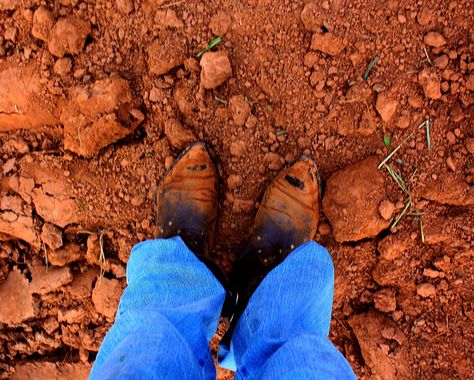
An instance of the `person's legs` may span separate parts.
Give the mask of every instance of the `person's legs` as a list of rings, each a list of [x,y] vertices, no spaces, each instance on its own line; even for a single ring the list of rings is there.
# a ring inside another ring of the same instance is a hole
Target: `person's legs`
[[[127,268],[127,286],[121,299],[115,322],[103,342],[91,372],[90,379],[140,379],[189,378],[204,379],[215,378],[215,370],[208,343],[216,330],[226,293],[223,287],[209,270],[186,246],[180,237],[170,239],[149,240],[134,246]]]
[[[122,296],[115,323],[108,333],[101,347],[90,375],[91,379],[112,379],[215,378],[215,371],[208,343],[216,330],[226,293],[216,276],[223,282],[223,277],[215,264],[210,250],[217,214],[217,173],[205,146],[200,143],[192,145],[181,154],[166,174],[159,185],[156,197],[156,223],[159,239],[146,241],[135,246],[127,266],[127,277],[128,285]]]
[[[253,294],[244,312],[240,317],[233,334],[230,347],[220,347],[220,365],[230,369],[237,369],[236,379],[327,378],[350,379],[355,378],[352,369],[346,360],[327,338],[329,332],[334,286],[334,270],[330,255],[325,248],[313,242],[309,242],[296,249],[279,265],[266,276]]]
[[[248,379],[259,378],[355,378],[348,363],[327,338],[330,324],[334,283],[334,271],[331,258],[327,250],[313,241],[319,220],[319,186],[316,166],[309,158],[302,158],[280,173],[266,191],[255,218],[253,229],[232,271],[231,278],[237,298],[235,310],[230,328],[221,341],[219,361],[222,366],[237,370],[236,377]]]

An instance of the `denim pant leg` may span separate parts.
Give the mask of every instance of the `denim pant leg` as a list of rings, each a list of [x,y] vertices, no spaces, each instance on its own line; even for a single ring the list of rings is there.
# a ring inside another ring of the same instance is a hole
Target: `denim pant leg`
[[[229,351],[222,347],[219,356],[221,366],[231,369],[237,369],[236,379],[354,379],[355,375],[347,361],[328,339],[330,324],[334,287],[334,270],[329,251],[314,242],[308,242],[294,251],[278,266],[267,275],[252,296],[246,309],[240,318],[233,335]]]
[[[90,379],[214,379],[216,372],[210,352],[209,343],[218,325],[221,310],[225,297],[225,290],[203,263],[190,251],[179,237],[169,239],[149,240],[136,245],[133,249],[127,267],[127,287],[122,296],[117,313],[115,322],[104,339],[91,372]]]

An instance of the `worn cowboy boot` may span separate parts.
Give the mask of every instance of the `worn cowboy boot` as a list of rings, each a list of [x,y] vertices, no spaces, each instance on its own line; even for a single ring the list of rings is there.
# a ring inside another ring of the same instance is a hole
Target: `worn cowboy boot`
[[[249,237],[240,254],[231,274],[231,281],[235,298],[237,299],[234,313],[231,319],[231,326],[222,340],[221,344],[225,346],[230,343],[232,333],[251,296],[266,275],[286,258],[290,252],[306,242],[312,240],[316,232],[319,220],[319,185],[317,169],[313,161],[307,158],[301,158],[278,175],[267,189],[256,215],[254,225]]]
[[[218,196],[217,192],[218,182],[217,172],[205,146],[203,143],[195,143],[188,147],[174,162],[159,185],[156,197],[156,222],[158,229],[158,238],[168,238],[180,236],[186,245],[201,261],[205,263],[218,279],[223,283],[224,281],[222,272],[212,260],[210,253],[210,249],[214,236],[218,205]]]

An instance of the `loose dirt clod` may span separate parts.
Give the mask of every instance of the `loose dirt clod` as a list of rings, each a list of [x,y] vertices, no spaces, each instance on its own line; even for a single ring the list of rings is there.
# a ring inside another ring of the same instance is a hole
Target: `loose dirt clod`
[[[140,102],[134,98],[127,81],[117,77],[97,81],[90,86],[78,86],[70,91],[69,100],[63,109],[61,119],[64,125],[64,144],[65,148],[86,157],[91,157],[105,147],[131,134],[145,117],[134,106],[134,102],[138,107]]]
[[[46,42],[49,40],[50,34],[54,24],[54,18],[53,13],[43,6],[39,6],[41,7],[37,8],[33,15],[33,24],[31,33],[34,37]]]
[[[243,126],[247,119],[250,114],[251,110],[250,106],[243,95],[237,95],[229,98],[229,106],[234,122],[237,126]]]
[[[438,75],[434,72],[426,68],[421,72],[420,72],[418,76],[418,80],[423,89],[424,93],[427,98],[436,100],[441,98],[442,94],[441,95],[440,80]]]
[[[424,42],[429,46],[437,48],[444,46],[446,44],[446,40],[443,36],[443,35],[437,32],[431,32],[427,33],[424,38]]]
[[[34,316],[33,301],[30,291],[28,280],[17,270],[12,270],[4,283],[0,285],[0,323],[11,324],[18,324]]]
[[[432,297],[435,296],[436,292],[436,289],[432,284],[428,283],[422,283],[417,286],[417,294],[424,298],[428,297]]]
[[[94,288],[92,292],[92,301],[97,311],[108,318],[113,318],[115,315],[122,291],[122,288],[118,280],[114,279],[100,278],[96,283]]]
[[[311,49],[315,50],[320,51],[330,56],[337,56],[342,52],[345,47],[345,43],[339,38],[330,33],[321,34],[315,33],[312,38],[311,43]]]
[[[180,35],[169,30],[164,30],[160,32],[160,37],[153,41],[150,46],[146,49],[148,58],[147,61],[150,73],[159,76],[165,74],[174,68],[183,64],[186,57],[186,45],[184,41],[180,36]]]
[[[48,48],[51,53],[52,54],[57,57],[62,57],[66,54],[76,54],[82,51],[87,37],[91,32],[91,26],[88,22],[75,16],[67,16],[69,17],[60,18],[54,25],[49,35],[48,42]]]
[[[377,206],[385,199],[385,187],[384,178],[377,169],[378,158],[373,156],[337,172],[328,179],[326,190],[323,200],[323,209],[333,229],[334,237],[338,242],[351,241],[356,241],[364,238],[376,236],[379,232],[388,227],[388,222],[381,217]]]
[[[228,56],[227,52],[223,51],[217,52],[206,52],[202,57],[200,62],[201,70],[201,84],[203,88],[208,89],[213,89],[219,86],[232,76],[232,68]]]
[[[232,24],[232,19],[226,14],[223,11],[219,10],[216,14],[212,16],[209,25],[209,27],[214,35],[218,36],[222,36],[226,34],[229,30]]]
[[[192,132],[184,127],[179,120],[173,118],[165,121],[164,127],[164,131],[166,136],[170,142],[171,145],[180,151],[187,147],[190,144],[196,141],[196,138]]]
[[[396,112],[398,105],[398,101],[389,95],[385,93],[380,93],[377,97],[376,105],[376,109],[379,114],[384,122],[389,122],[392,118]]]

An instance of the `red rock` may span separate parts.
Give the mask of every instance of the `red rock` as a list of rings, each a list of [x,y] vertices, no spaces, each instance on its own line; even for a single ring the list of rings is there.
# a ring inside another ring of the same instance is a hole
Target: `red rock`
[[[87,316],[85,310],[82,308],[71,308],[69,309],[59,309],[58,314],[58,321],[61,322],[65,322],[70,324],[75,323],[80,323],[84,321]]]
[[[422,283],[417,286],[417,291],[416,289],[417,294],[424,298],[436,296],[436,289],[433,284],[427,283]]]
[[[244,141],[235,141],[237,142],[232,142],[230,146],[230,151],[231,155],[235,157],[239,157],[243,156],[246,150],[246,145]]]
[[[339,54],[344,50],[345,46],[344,42],[339,38],[335,36],[331,33],[326,33],[322,34],[314,33],[312,38],[311,45],[311,49],[314,50],[320,51],[326,54],[331,56],[335,56]]]
[[[97,311],[101,314],[105,316],[110,319],[114,318],[119,302],[120,298],[122,294],[122,289],[119,281],[115,279],[110,280],[103,277],[98,279],[92,292],[92,301]]]
[[[0,10],[13,10],[20,7],[21,6],[23,6],[23,0],[0,0]]]
[[[396,294],[394,289],[388,288],[384,288],[374,294],[374,300],[375,308],[380,311],[387,313],[395,311],[397,306],[396,299]]]
[[[466,206],[474,204],[474,187],[456,177],[454,173],[450,172],[443,174],[442,178],[430,179],[426,181],[424,190],[421,191],[421,195],[426,199],[440,203],[456,206]]]
[[[358,342],[365,364],[370,370],[373,378],[388,380],[394,380],[404,378],[409,378],[409,364],[407,356],[407,350],[405,346],[407,339],[396,323],[383,314],[371,310],[363,314],[352,316],[349,320],[349,324],[353,330]],[[390,341],[395,340],[399,346],[396,355],[389,354],[390,348]]]
[[[379,114],[384,122],[389,122],[396,112],[398,106],[398,102],[396,99],[392,98],[386,93],[379,93],[377,97],[376,105],[376,109]]]
[[[30,286],[30,290],[32,294],[45,294],[59,289],[73,280],[73,276],[69,267],[58,268],[52,267],[47,267],[40,263],[34,263],[30,268],[32,279]]]
[[[63,57],[65,58],[60,58],[56,61],[54,65],[53,70],[57,75],[64,76],[70,73],[71,72],[72,64],[71,59],[67,57]]]
[[[472,73],[468,75],[465,84],[465,88],[470,91],[474,91],[474,74]]]
[[[173,28],[177,29],[179,28],[183,28],[184,26],[183,22],[178,18],[175,11],[171,9],[167,8],[169,9],[158,10],[155,15],[155,22],[159,27],[164,28]]]
[[[176,67],[182,65],[186,57],[185,40],[181,39],[177,34],[169,30],[164,30],[160,32],[159,38],[155,39],[147,49],[149,73],[159,76],[164,74]]]
[[[202,125],[200,124],[200,120],[202,116],[199,111],[200,107],[196,99],[196,95],[193,88],[189,82],[179,81],[176,85],[173,92],[173,97],[186,124],[190,125],[196,128],[202,128]]]
[[[141,101],[133,96],[129,84],[126,80],[116,77],[99,80],[90,85],[73,88],[70,92],[69,100],[62,109],[61,120],[64,125],[64,144],[65,148],[85,157],[91,157],[99,152],[103,148],[131,134],[144,119],[144,115],[133,106],[134,103],[138,106]]]
[[[201,70],[201,84],[203,88],[208,89],[213,89],[219,86],[232,76],[232,68],[228,56],[227,52],[223,51],[216,52],[208,52],[204,53],[202,57],[200,62]]]
[[[270,152],[269,152],[264,155],[263,159],[263,163],[271,170],[277,171],[281,170],[283,165],[285,161],[283,157],[276,153]]]
[[[60,379],[65,380],[87,380],[91,368],[89,364],[77,363],[69,363],[59,362],[55,363],[42,361],[40,362],[30,362],[19,364],[15,367],[15,371],[12,375],[11,380],[23,380],[27,379],[42,380]]]
[[[33,24],[31,33],[34,37],[46,42],[48,41],[50,34],[54,24],[54,18],[52,12],[45,7],[41,6],[36,9],[33,15]]]
[[[249,212],[253,210],[254,208],[254,202],[250,200],[235,198],[233,202],[233,207],[232,211],[235,213],[242,212]]]
[[[55,197],[45,192],[43,188],[35,188],[32,194],[32,198],[35,205],[36,212],[46,221],[56,225],[62,228],[69,224],[78,223],[80,220],[81,213],[79,211],[79,207],[76,200],[65,196]]]
[[[427,26],[436,22],[436,15],[434,11],[432,10],[427,6],[426,9],[422,9],[417,15],[417,19],[418,23],[422,26]]]
[[[50,249],[58,249],[63,245],[62,232],[61,230],[52,224],[48,223],[45,223],[42,228],[42,231],[40,236],[43,243],[47,245]]]
[[[164,132],[170,143],[174,147],[179,150],[183,150],[190,144],[196,141],[196,138],[193,133],[189,130],[183,127],[180,121],[176,119],[172,118],[165,121],[164,126]]]
[[[467,149],[469,153],[474,154],[474,138],[466,138],[465,142],[466,148]]]
[[[222,36],[227,33],[231,26],[232,22],[231,18],[225,14],[225,13],[220,10],[216,14],[212,16],[209,25],[209,27],[214,35],[218,36]]]
[[[375,155],[350,166],[335,173],[328,179],[325,194],[323,200],[323,210],[332,226],[335,240],[339,242],[355,241],[375,236],[388,226],[388,222],[379,216],[378,208],[381,201],[386,199],[386,194],[384,178],[377,168],[379,160]]]
[[[384,220],[389,221],[392,217],[395,210],[395,205],[391,202],[387,200],[384,200],[380,203],[379,207],[379,211]]]
[[[91,28],[90,23],[75,16],[70,16],[59,19],[54,25],[48,39],[48,49],[53,56],[62,57],[66,54],[76,54],[82,51],[87,37],[91,32]]]
[[[436,48],[443,47],[446,43],[446,39],[440,33],[431,31],[426,34],[424,38],[424,42],[429,46]]]
[[[2,196],[0,199],[0,232],[4,234],[9,235],[35,246],[39,247],[39,240],[38,233],[36,230],[34,220],[32,216],[32,211],[30,206],[27,206],[21,198],[16,196]]]
[[[18,29],[15,27],[9,26],[11,27],[6,27],[4,33],[3,32],[3,37],[7,40],[14,42],[16,42],[16,41],[18,34]]]
[[[243,126],[247,119],[250,114],[251,110],[250,106],[243,95],[237,95],[229,98],[229,108],[231,112],[234,123],[238,126]]]
[[[440,78],[436,73],[427,69],[425,69],[418,74],[418,80],[423,89],[424,93],[427,98],[436,100],[441,98]]]
[[[385,260],[392,261],[397,258],[405,252],[408,248],[408,243],[406,238],[400,237],[396,235],[389,235],[378,243],[378,249],[381,258]]]
[[[23,276],[19,270],[14,269],[9,273],[5,282],[0,285],[0,323],[11,324],[17,324],[34,316],[33,300],[30,292],[28,280]]]
[[[73,262],[84,259],[85,255],[84,249],[78,244],[71,242],[64,245],[64,247],[54,250],[48,251],[48,261],[51,265],[60,266],[64,266]]]
[[[445,54],[442,55],[434,59],[433,62],[436,67],[440,69],[444,69],[448,66],[449,62],[449,59],[447,55]]]
[[[0,132],[22,129],[30,129],[48,125],[58,125],[59,121],[56,115],[58,107],[42,95],[46,90],[40,79],[39,73],[35,62],[22,66],[15,64],[8,64],[4,61],[0,70]]]
[[[228,187],[232,190],[234,190],[241,186],[243,181],[242,177],[239,175],[230,175],[227,180]]]
[[[321,11],[321,5],[317,2],[313,1],[306,4],[301,13],[300,17],[305,29],[312,32],[321,33],[323,25],[327,27],[328,25],[324,16],[326,14]]]
[[[83,273],[75,273],[71,284],[69,290],[71,295],[77,298],[82,299],[91,297],[92,289],[92,284],[97,278],[99,274],[99,270],[95,267],[90,267]]]

